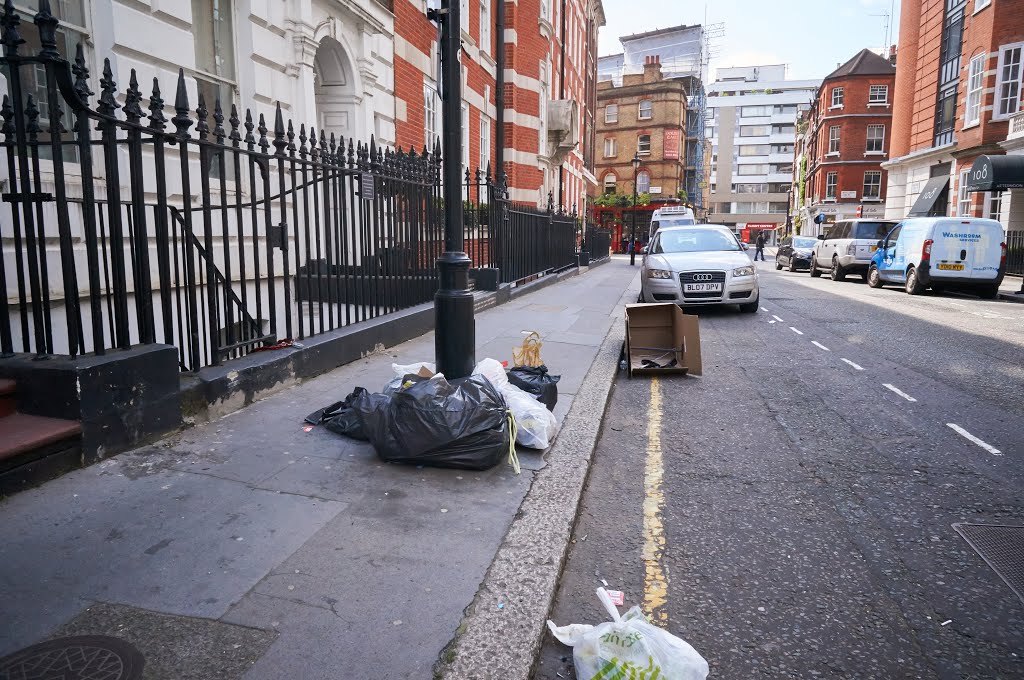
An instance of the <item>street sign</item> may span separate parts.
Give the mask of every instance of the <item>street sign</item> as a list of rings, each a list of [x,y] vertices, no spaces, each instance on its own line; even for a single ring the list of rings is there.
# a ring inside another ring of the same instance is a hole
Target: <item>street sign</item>
[[[360,179],[360,198],[364,200],[373,200],[375,196],[374,187],[374,176],[370,173],[362,173]]]

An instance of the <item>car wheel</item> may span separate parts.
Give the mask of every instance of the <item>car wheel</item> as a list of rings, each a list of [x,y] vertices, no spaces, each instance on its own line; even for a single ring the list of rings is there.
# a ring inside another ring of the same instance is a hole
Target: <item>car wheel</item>
[[[872,265],[867,274],[866,278],[868,285],[872,288],[882,288],[884,284],[880,277],[880,274],[876,266]]]
[[[838,258],[834,257],[831,264],[830,276],[833,281],[843,281],[845,278],[845,270],[838,262]]]
[[[813,255],[811,260],[810,265],[809,273],[812,278],[817,278],[821,276],[821,272],[817,266],[816,258]]]
[[[994,299],[998,297],[999,291],[999,286],[990,286],[990,287],[979,289],[977,293],[981,298],[986,299]]]
[[[791,258],[789,264],[788,270],[792,273],[795,273],[797,270],[795,259]]]
[[[910,295],[917,295],[923,292],[924,288],[921,285],[915,268],[911,267],[908,271],[905,286],[906,292]]]
[[[759,306],[759,299],[750,303],[740,304],[739,307],[741,313],[757,313]]]
[[[782,269],[782,265],[779,261],[779,259],[777,255],[776,257],[775,266],[775,270],[778,271]]]

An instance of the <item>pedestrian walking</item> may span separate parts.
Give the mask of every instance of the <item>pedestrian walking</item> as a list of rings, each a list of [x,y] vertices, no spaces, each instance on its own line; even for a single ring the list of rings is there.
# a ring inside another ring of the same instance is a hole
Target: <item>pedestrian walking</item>
[[[755,242],[755,253],[754,260],[755,262],[760,254],[760,260],[765,261],[764,252],[765,239],[763,232],[759,232]]]

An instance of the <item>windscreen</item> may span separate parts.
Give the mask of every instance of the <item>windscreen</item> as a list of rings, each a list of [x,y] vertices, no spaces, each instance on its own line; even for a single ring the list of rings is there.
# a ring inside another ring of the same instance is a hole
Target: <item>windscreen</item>
[[[851,238],[876,241],[884,238],[887,233],[892,229],[895,224],[894,222],[856,222],[855,231]]]
[[[816,243],[816,238],[806,237],[795,237],[793,240],[793,247],[797,249],[813,249]]]
[[[738,251],[742,249],[733,234],[717,229],[694,229],[690,230],[677,229],[669,231],[662,231],[653,253],[677,253],[719,251]]]

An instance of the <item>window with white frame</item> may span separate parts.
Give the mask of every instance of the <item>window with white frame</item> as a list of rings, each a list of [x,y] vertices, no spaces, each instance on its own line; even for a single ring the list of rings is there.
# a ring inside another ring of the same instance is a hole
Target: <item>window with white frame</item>
[[[989,6],[993,0],[975,0],[974,11],[976,13],[982,9]]]
[[[979,124],[983,91],[983,82],[984,68],[987,55],[982,54],[970,59],[967,87],[967,95],[965,107],[965,125]]]
[[[224,107],[229,107],[232,100],[235,84],[235,57],[232,8],[230,0],[192,0],[192,31],[194,39],[196,67],[195,77],[199,94],[203,95],[209,110],[213,110],[214,103],[218,98]]]
[[[616,140],[613,138],[606,138],[604,141],[604,157],[607,158],[614,157],[616,154]]]
[[[833,153],[838,154],[840,151],[840,126],[831,126],[829,129],[829,142],[828,153],[832,154]]]
[[[985,207],[985,217],[991,219],[998,221],[1002,220],[1002,203],[1003,192],[986,192],[984,205]]]
[[[825,198],[834,200],[837,195],[838,172],[827,172],[826,179]]]
[[[831,107],[842,107],[844,102],[844,87],[834,87],[831,91]]]
[[[540,0],[540,19],[550,23],[551,20],[551,5],[550,7],[551,0]]]
[[[480,48],[483,52],[491,54],[491,35],[490,0],[481,0],[480,5],[480,27],[479,31],[480,39]]]
[[[608,104],[605,108],[605,123],[618,123],[618,104]]]
[[[485,114],[481,113],[480,116],[480,159],[479,168],[486,173],[490,162],[491,130],[490,120]]]
[[[888,85],[870,85],[869,90],[869,105],[873,104],[876,105],[888,103]]]
[[[607,194],[612,194],[616,193],[617,183],[617,178],[615,174],[610,173],[604,177],[603,185],[604,193]]]
[[[648,120],[652,118],[652,100],[642,100],[639,102],[638,113],[638,120]]]
[[[884,153],[884,148],[885,128],[884,124],[873,124],[867,126],[866,135],[866,153]]]
[[[651,136],[648,134],[638,136],[637,150],[640,155],[649,155],[651,152]]]
[[[866,171],[864,175],[863,192],[862,196],[864,200],[881,199],[881,171]]]
[[[640,171],[637,176],[636,189],[638,193],[647,193],[650,188],[650,174],[646,171]]]
[[[957,216],[962,217],[971,217],[972,207],[972,195],[968,190],[968,181],[970,173],[970,169],[963,169],[960,174],[958,189]]]
[[[467,35],[470,33],[470,4],[469,0],[460,0],[460,23],[461,31]]]
[[[425,134],[424,141],[426,146],[429,151],[433,151],[438,134],[437,93],[435,87],[432,83],[424,83],[424,130]]]
[[[1017,113],[1020,109],[1022,70],[1021,65],[1024,42],[1002,46],[1000,50],[997,72],[997,82],[995,108],[995,118],[1005,118]]]

